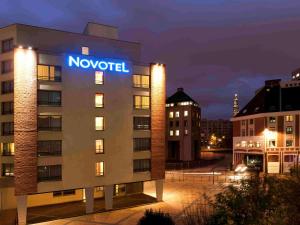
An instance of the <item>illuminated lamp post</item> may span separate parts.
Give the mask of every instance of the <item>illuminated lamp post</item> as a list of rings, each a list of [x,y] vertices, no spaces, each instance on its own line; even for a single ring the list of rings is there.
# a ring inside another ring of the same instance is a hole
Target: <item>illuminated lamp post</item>
[[[267,158],[267,152],[266,154],[267,146],[267,138],[269,138],[270,134],[270,132],[268,128],[265,128],[264,132],[263,130],[264,138],[264,147],[263,162],[263,172],[265,173],[267,172],[266,168],[267,168],[266,164]]]

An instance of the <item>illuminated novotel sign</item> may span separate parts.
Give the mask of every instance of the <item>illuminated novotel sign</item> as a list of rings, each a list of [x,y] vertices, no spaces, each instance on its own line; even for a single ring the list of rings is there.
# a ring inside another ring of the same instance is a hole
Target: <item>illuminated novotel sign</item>
[[[74,67],[86,69],[92,69],[97,70],[114,72],[123,73],[130,73],[130,67],[128,62],[116,59],[100,59],[93,57],[82,56],[78,56],[68,55],[67,58],[67,63],[69,67]]]

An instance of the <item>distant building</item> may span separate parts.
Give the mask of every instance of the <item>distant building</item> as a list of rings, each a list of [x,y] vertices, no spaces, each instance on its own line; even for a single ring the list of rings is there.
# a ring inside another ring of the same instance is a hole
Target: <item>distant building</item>
[[[183,88],[178,88],[177,92],[168,98],[166,103],[167,131],[166,138],[167,136],[167,152],[166,157],[168,161],[189,161],[197,159],[199,157],[200,143],[200,127],[201,109],[196,101],[191,98],[184,92]]]
[[[244,163],[251,167],[256,167],[267,173],[284,173],[289,172],[291,167],[299,163],[300,137],[300,100],[299,102],[300,90],[299,73],[294,71],[292,74],[292,80],[287,82],[279,80],[267,80],[262,88],[257,91],[255,95],[241,111],[236,116],[232,118],[233,124],[233,162],[235,166],[240,163]]]
[[[237,94],[234,95],[233,106],[233,116],[237,115],[239,111],[239,107],[238,96]]]
[[[214,120],[202,119],[200,128],[201,132],[201,143],[202,147],[207,148],[231,148],[232,146],[232,122],[228,120],[218,119],[219,120]]]

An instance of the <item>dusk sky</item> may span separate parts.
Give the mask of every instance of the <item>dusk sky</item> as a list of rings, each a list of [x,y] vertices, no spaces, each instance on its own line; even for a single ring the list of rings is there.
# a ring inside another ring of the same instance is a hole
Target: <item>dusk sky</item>
[[[90,21],[117,26],[120,32],[120,39],[141,42],[143,47],[142,58],[143,62],[162,62],[167,64],[167,90],[169,95],[176,91],[176,87],[183,87],[190,96],[200,103],[204,118],[223,118],[228,119],[232,114],[232,104],[234,92],[240,95],[240,107],[244,105],[253,95],[256,89],[263,85],[264,80],[276,78],[290,79],[290,71],[300,66],[300,0],[161,0],[45,0],[1,0],[0,15],[0,26],[4,26],[14,23],[22,23],[59,29],[76,32],[82,32],[86,23]]]

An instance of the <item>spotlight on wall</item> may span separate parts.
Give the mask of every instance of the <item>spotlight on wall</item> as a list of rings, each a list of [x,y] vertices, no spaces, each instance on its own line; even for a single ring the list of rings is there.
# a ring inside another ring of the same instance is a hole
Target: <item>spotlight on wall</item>
[[[21,49],[24,47],[21,45],[19,45],[18,48]]]
[[[32,50],[33,49],[30,45],[28,48],[28,50]]]

